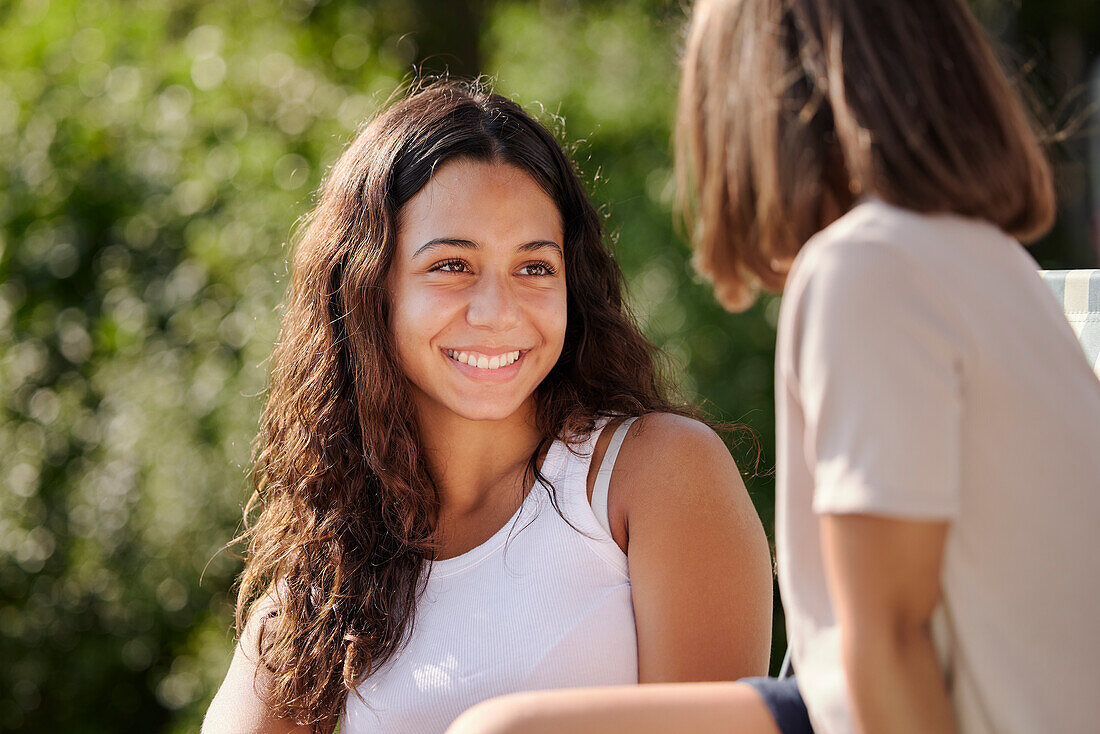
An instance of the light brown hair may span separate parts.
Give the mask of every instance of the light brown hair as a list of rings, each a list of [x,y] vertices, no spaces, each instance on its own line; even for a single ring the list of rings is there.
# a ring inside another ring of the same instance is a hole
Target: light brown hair
[[[256,443],[253,473],[255,491],[245,511],[247,558],[238,593],[237,630],[261,620],[258,651],[266,698],[275,715],[330,731],[350,690],[397,652],[413,628],[417,602],[433,558],[438,497],[421,449],[420,432],[406,379],[397,361],[388,319],[387,273],[394,255],[397,222],[403,207],[447,160],[462,159],[504,163],[521,168],[546,190],[560,211],[565,228],[564,253],[568,318],[562,356],[535,392],[537,427],[543,438],[528,462],[529,482],[538,476],[535,459],[551,440],[586,434],[600,416],[686,411],[666,400],[655,361],[659,354],[628,317],[622,299],[622,276],[603,240],[599,218],[571,164],[552,135],[513,102],[472,85],[442,81],[417,87],[369,123],[332,168],[315,209],[296,246],[280,336],[273,355],[266,408]]]
[[[691,230],[697,269],[713,282],[719,302],[734,311],[752,304],[759,289],[781,290],[791,260],[806,241],[866,194],[920,213],[947,212],[988,220],[1024,242],[1042,235],[1054,221],[1055,201],[1050,169],[1025,109],[1001,68],[981,28],[963,0],[699,0],[690,21],[679,100],[676,148],[682,207]]]

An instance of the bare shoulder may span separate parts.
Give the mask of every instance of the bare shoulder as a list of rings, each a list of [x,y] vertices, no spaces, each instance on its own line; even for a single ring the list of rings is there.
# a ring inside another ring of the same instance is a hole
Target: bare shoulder
[[[313,728],[275,717],[267,701],[272,683],[265,667],[260,663],[261,651],[265,647],[264,635],[277,616],[281,605],[274,594],[268,594],[256,602],[249,611],[247,622],[237,644],[225,678],[210,705],[202,725],[202,734],[240,733],[257,734],[312,734]]]
[[[771,560],[766,535],[731,454],[718,434],[704,423],[678,415],[652,414],[634,422],[623,445],[612,476],[609,498],[612,510],[617,498],[626,543],[639,644],[639,677],[644,682],[727,680],[767,671],[771,610]]]
[[[666,413],[642,415],[631,427],[621,450],[622,464],[622,478],[629,486],[648,491],[660,491],[666,487],[682,492],[687,484],[700,484],[704,490],[717,484],[727,488],[743,486],[735,462],[724,442],[714,430],[700,421],[684,416]]]
[[[676,454],[686,454],[702,458],[720,455],[729,456],[729,452],[716,432],[701,421],[686,416],[669,413],[650,413],[642,416],[633,424],[628,432],[628,443],[637,450],[659,451],[661,455]],[[659,460],[660,456],[654,455],[654,460]]]
[[[749,509],[751,505],[737,466],[725,443],[713,429],[698,420],[676,414],[656,413],[642,416],[631,425],[621,448],[610,483],[610,514],[624,529],[638,509],[685,510],[694,514],[714,510],[719,506]]]

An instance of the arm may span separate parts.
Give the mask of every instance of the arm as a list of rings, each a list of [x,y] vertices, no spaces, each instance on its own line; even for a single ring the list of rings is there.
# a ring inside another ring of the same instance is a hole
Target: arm
[[[301,727],[288,720],[276,718],[271,712],[262,695],[271,686],[265,670],[260,670],[257,664],[260,641],[265,617],[272,607],[261,604],[246,626],[245,631],[238,643],[226,677],[210,705],[203,722],[201,734],[312,734],[313,727]]]
[[[640,682],[728,680],[766,673],[770,653],[772,605],[772,565],[766,537],[730,453],[715,433],[699,422],[673,415],[646,415],[632,425],[618,457],[609,490],[609,510],[613,531],[624,536],[630,571],[639,653]]]
[[[812,480],[811,506],[788,504],[787,511],[816,515],[821,537],[822,564],[840,634],[836,660],[823,642],[816,664],[807,665],[803,675],[808,707],[847,707],[854,725],[866,732],[953,732],[952,714],[929,632],[929,620],[943,593],[939,583],[947,524],[957,515],[962,491],[964,415],[968,409],[962,385],[973,346],[968,323],[940,282],[938,272],[906,250],[856,235],[811,247],[784,298],[785,313],[777,355],[783,381],[784,419],[801,428],[801,435],[779,434],[787,442],[785,464],[796,469],[804,461]],[[836,678],[811,678],[815,666],[843,666],[847,687],[832,685]],[[874,226],[868,237],[890,232]]]
[[[944,681],[931,639],[930,620],[941,595],[940,574],[948,523],[941,521],[911,521],[864,515],[824,515],[821,521],[823,553],[828,584],[840,625],[844,667],[849,683],[849,699],[862,732],[936,732],[951,734],[956,731]]]

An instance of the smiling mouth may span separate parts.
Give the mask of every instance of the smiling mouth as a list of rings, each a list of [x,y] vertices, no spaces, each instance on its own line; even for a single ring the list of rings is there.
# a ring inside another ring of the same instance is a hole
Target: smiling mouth
[[[521,351],[517,350],[498,355],[490,356],[475,352],[460,351],[446,348],[444,352],[450,359],[479,369],[494,370],[509,366],[518,360],[521,356]]]

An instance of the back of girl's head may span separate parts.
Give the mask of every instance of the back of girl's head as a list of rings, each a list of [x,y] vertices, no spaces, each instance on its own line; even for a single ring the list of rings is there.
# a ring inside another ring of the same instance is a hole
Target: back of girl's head
[[[238,596],[238,625],[241,629],[262,596],[277,595],[280,613],[264,625],[262,661],[272,678],[269,700],[276,715],[308,723],[330,721],[355,683],[394,654],[410,631],[426,562],[432,558],[438,498],[421,451],[416,413],[391,337],[386,282],[404,206],[444,163],[464,158],[516,166],[532,177],[554,201],[562,217],[568,316],[563,354],[535,393],[537,426],[546,441],[590,427],[600,414],[673,410],[663,398],[654,363],[655,351],[623,312],[620,273],[602,240],[600,223],[571,164],[551,134],[509,100],[469,84],[440,81],[415,88],[372,120],[333,166],[316,207],[296,244],[281,333],[273,356],[267,403],[253,459],[256,490],[246,512],[248,553]]]
[[[1022,241],[1036,238],[1049,229],[1056,211],[1051,174],[1029,118],[964,0],[699,0],[692,17],[683,67],[677,131],[677,164],[700,271],[713,281],[719,300],[731,310],[750,306],[759,287],[781,289],[791,260],[805,241],[866,194],[918,212],[949,212],[988,220]]]

